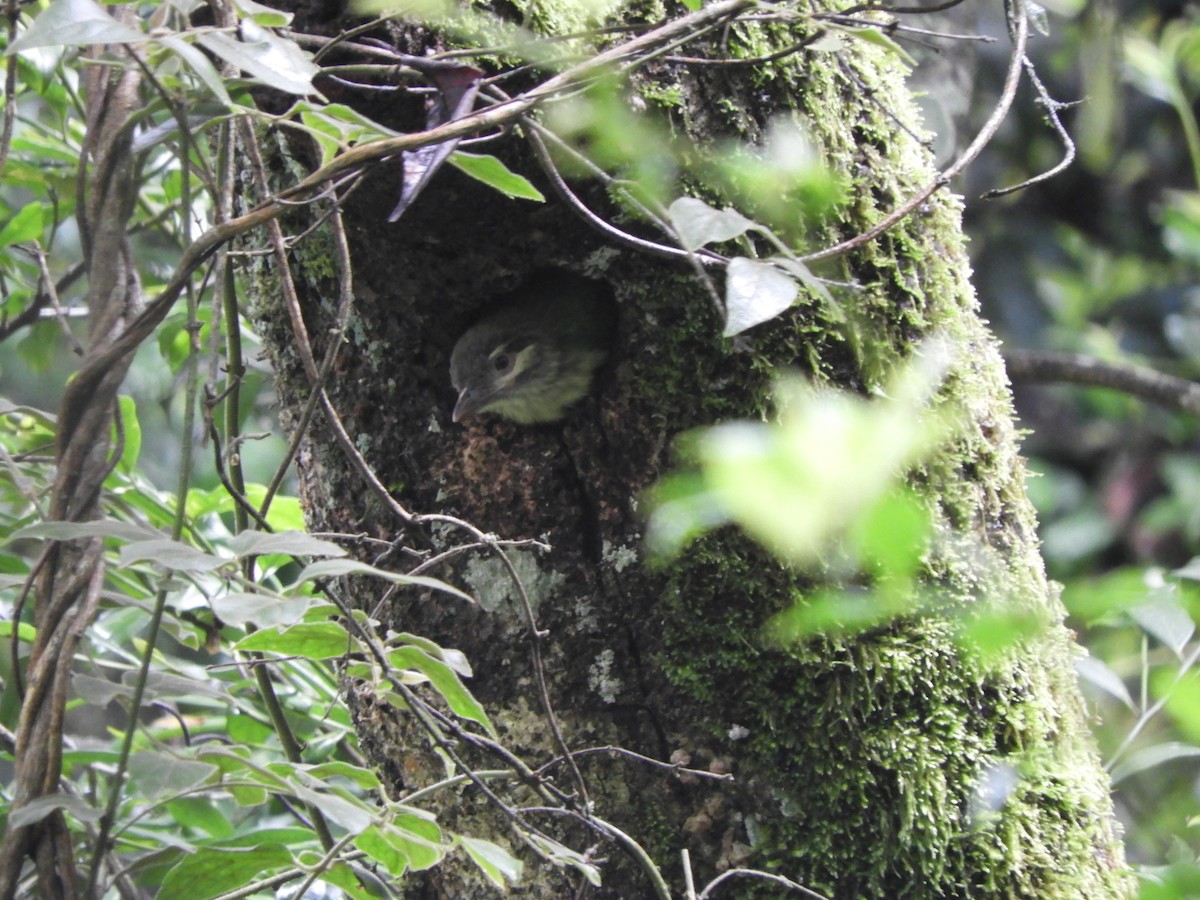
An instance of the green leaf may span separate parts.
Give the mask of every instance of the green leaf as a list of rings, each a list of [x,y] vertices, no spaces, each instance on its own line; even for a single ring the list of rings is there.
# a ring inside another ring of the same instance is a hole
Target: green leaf
[[[409,644],[417,647],[432,657],[446,663],[459,674],[464,677],[471,677],[473,673],[470,665],[465,655],[460,650],[444,648],[429,639],[408,633],[399,633],[392,638],[392,642]]]
[[[391,841],[385,838],[379,825],[374,823],[355,837],[353,842],[355,846],[394,877],[402,876],[408,869],[408,855]]]
[[[339,777],[348,779],[364,790],[375,790],[381,786],[378,776],[374,770],[351,764],[347,762],[335,760],[305,767],[305,773],[324,782]]]
[[[359,142],[377,140],[399,134],[370,119],[351,107],[341,104],[316,105],[305,100],[299,100],[292,106],[292,114],[299,114],[300,120],[321,148],[321,163],[325,164],[340,152]]]
[[[231,107],[233,102],[226,88],[224,80],[208,57],[189,42],[178,36],[169,34],[156,37],[157,42],[175,54],[189,66],[217,100],[227,107]]]
[[[186,897],[190,900],[205,900],[244,886],[255,879],[260,873],[289,865],[293,862],[291,854],[284,844],[272,842],[264,842],[251,847],[239,848],[199,847],[185,857],[167,873],[158,892],[160,897]]]
[[[130,776],[144,798],[157,799],[169,794],[181,793],[202,784],[219,773],[219,769],[214,764],[179,758],[171,754],[146,751],[138,751],[131,759]]]
[[[228,565],[235,564],[233,560],[220,558],[199,550],[184,543],[164,538],[131,542],[120,549],[118,565],[126,567],[138,562],[152,562],[170,570],[198,572],[212,571]]]
[[[1133,775],[1164,763],[1179,759],[1191,759],[1200,757],[1200,747],[1176,742],[1168,742],[1148,747],[1133,753],[1123,762],[1113,767],[1111,774],[1111,780],[1114,786]]]
[[[252,20],[265,28],[280,27],[285,27],[292,23],[293,15],[258,3],[253,0],[234,0],[234,4],[241,16]]]
[[[240,31],[242,40],[224,32],[204,32],[197,37],[197,42],[217,56],[268,86],[287,93],[305,95],[313,93],[312,79],[319,70],[311,61],[311,57],[294,42],[278,36],[258,26],[251,20],[243,20]]]
[[[723,335],[730,337],[777,316],[789,307],[797,297],[799,289],[794,279],[771,264],[738,256],[730,261],[726,277],[726,321]]]
[[[848,38],[877,46],[900,59],[907,65],[913,68],[917,67],[917,62],[901,45],[877,28],[864,28],[860,27],[844,28],[832,24],[830,27],[838,30]]]
[[[20,623],[17,627],[18,640],[24,643],[32,644],[36,637],[37,632],[33,625],[25,623]],[[13,628],[13,622],[9,620],[0,620],[0,637],[7,641],[12,636]]]
[[[1075,660],[1075,668],[1081,679],[1093,685],[1123,703],[1127,708],[1136,713],[1136,706],[1123,681],[1115,671],[1100,659],[1089,655]]]
[[[486,840],[465,835],[457,835],[455,841],[465,852],[495,886],[503,890],[510,883],[517,883],[523,875],[523,863],[497,844]]]
[[[178,798],[165,804],[165,808],[174,821],[184,829],[201,831],[207,836],[221,840],[232,838],[236,833],[234,825],[223,813],[214,802],[206,797],[187,796]]]
[[[239,557],[277,553],[299,556],[343,557],[347,552],[335,543],[313,537],[303,531],[269,532],[246,530],[238,534],[228,542],[228,547]]]
[[[1135,606],[1128,611],[1131,618],[1146,632],[1157,639],[1172,650],[1178,658],[1182,659],[1182,652],[1195,633],[1195,625],[1188,613],[1182,607],[1171,591],[1160,589],[1152,591],[1144,603]]]
[[[90,0],[54,0],[9,47],[6,56],[38,47],[63,46],[85,46],[89,45],[140,42],[147,37],[141,31],[119,23],[100,6]]]
[[[303,623],[284,628],[266,628],[247,636],[236,643],[234,649],[245,651],[265,651],[317,660],[340,657],[347,654],[362,652],[359,642],[340,625],[331,623]]]
[[[493,188],[510,198],[545,202],[545,197],[526,178],[512,171],[500,160],[494,156],[457,151],[448,158],[449,163],[471,177]]]
[[[494,739],[498,736],[483,707],[465,687],[454,669],[415,646],[406,646],[393,649],[388,654],[389,661],[398,669],[415,669],[427,677],[432,685],[443,697],[453,712],[461,717],[479,723]]]
[[[89,804],[84,798],[59,792],[34,799],[10,814],[8,818],[8,825],[13,828],[24,827],[40,821],[50,814],[61,811],[81,822],[95,822],[103,815],[103,811]]]
[[[350,559],[314,561],[299,574],[298,581],[312,580],[318,578],[351,575],[368,575],[385,579],[400,584],[415,585],[445,592],[474,603],[473,598],[456,588],[442,581],[424,576],[412,576],[380,569],[365,563]]]
[[[137,413],[136,403],[133,397],[126,395],[120,395],[118,399],[119,412],[123,435],[123,443],[119,467],[122,472],[129,474],[134,471],[139,457],[142,440],[142,433]]]
[[[156,540],[162,537],[152,529],[122,521],[107,518],[85,522],[73,522],[53,521],[37,523],[18,530],[11,536],[15,539],[38,538],[60,540],[69,540],[92,537],[113,538],[128,541]]]
[[[717,243],[733,239],[756,227],[755,223],[733,209],[717,210],[698,198],[684,197],[674,200],[668,209],[668,215],[685,248],[694,251],[709,243]]]
[[[580,853],[571,849],[557,841],[537,834],[530,834],[529,839],[545,853],[549,861],[559,866],[565,866],[573,868],[582,874],[589,883],[596,887],[601,886],[601,878],[599,870]]]
[[[44,222],[44,207],[39,203],[28,203],[0,229],[0,247],[5,247],[12,244],[36,240],[42,237]]]
[[[293,625],[302,621],[306,612],[316,601],[308,596],[285,599],[266,593],[243,592],[231,591],[213,597],[210,602],[214,612],[223,622],[240,627],[252,622],[262,628]]]

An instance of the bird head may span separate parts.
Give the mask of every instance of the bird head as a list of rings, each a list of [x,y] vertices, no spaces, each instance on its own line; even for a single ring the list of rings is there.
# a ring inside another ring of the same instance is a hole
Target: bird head
[[[568,272],[550,270],[540,273],[516,291],[495,312],[476,323],[460,337],[451,354],[451,381],[458,395],[452,421],[458,422],[481,413],[492,413],[522,424],[556,421],[564,416],[567,407],[588,393],[594,372],[606,358],[612,337],[615,318],[611,294],[604,285]]]

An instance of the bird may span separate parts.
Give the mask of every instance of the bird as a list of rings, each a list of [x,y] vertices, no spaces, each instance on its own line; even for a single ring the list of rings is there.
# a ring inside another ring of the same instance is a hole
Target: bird
[[[450,369],[452,385],[459,395],[451,419],[456,423],[485,412],[523,425],[559,421],[570,406],[589,393],[595,372],[608,357],[617,320],[611,290],[605,283],[556,268],[538,271],[497,303],[498,307],[465,331],[452,349]]]

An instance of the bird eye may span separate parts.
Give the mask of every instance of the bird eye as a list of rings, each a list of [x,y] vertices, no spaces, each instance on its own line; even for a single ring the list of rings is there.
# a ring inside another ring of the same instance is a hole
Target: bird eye
[[[499,372],[503,372],[510,368],[511,364],[511,357],[507,354],[500,354],[494,358],[493,363],[495,369]]]

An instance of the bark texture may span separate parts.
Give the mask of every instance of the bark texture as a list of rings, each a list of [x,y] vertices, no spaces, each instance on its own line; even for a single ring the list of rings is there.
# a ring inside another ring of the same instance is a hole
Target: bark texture
[[[447,169],[395,226],[385,224],[398,176],[380,169],[347,209],[357,302],[331,394],[358,446],[397,498],[416,511],[452,513],[504,538],[544,537],[553,550],[514,554],[541,629],[548,689],[570,747],[615,746],[736,776],[732,783],[689,778],[605,752],[578,759],[596,812],[642,843],[680,889],[679,850],[688,848],[698,881],[737,865],[777,872],[832,897],[1119,897],[1131,893],[1103,772],[1098,763],[1071,663],[1077,652],[1043,572],[1003,365],[975,307],[957,200],[945,191],[889,233],[825,271],[861,285],[850,299],[869,343],[856,352],[817,304],[802,304],[739,341],[723,340],[717,315],[684,266],[614,247],[559,203],[516,203]],[[874,387],[932,333],[951,340],[956,360],[935,404],[964,413],[961,427],[912,481],[938,514],[939,532],[928,573],[946,598],[945,613],[915,616],[854,638],[820,638],[783,651],[763,641],[763,622],[817,587],[813,577],[786,569],[732,529],[701,540],[667,569],[649,569],[642,558],[642,493],[672,466],[675,437],[694,426],[766,414],[772,375],[797,368],[816,381],[859,391]],[[847,174],[852,187],[836,218],[811,226],[819,247],[862,232],[935,176],[926,153],[897,123],[918,128],[900,71],[885,52],[859,41],[836,53],[809,53],[761,66],[732,69],[654,62],[637,77],[640,94],[704,153],[722,140],[760,141],[770,119],[785,114],[803,121],[832,170]],[[493,420],[454,426],[447,366],[452,345],[474,313],[547,265],[564,267],[609,283],[619,306],[617,350],[600,379],[600,390],[557,426],[520,427]],[[471,685],[513,749],[535,763],[557,757],[531,669],[530,637],[507,573],[497,557],[482,549],[437,572],[478,595],[479,607],[413,591],[390,598],[383,615],[389,625],[464,650],[476,671]],[[443,548],[459,537],[442,526],[409,532],[380,510],[319,423],[304,443],[298,466],[311,527]],[[364,743],[399,795],[443,775],[440,764],[404,713],[359,690],[352,694]],[[987,665],[963,653],[954,639],[958,614],[983,602],[1032,611],[1050,623],[1044,631]],[[255,314],[276,368],[285,419],[309,394],[266,273]],[[310,238],[296,258],[311,335],[327,328],[333,280],[325,250]],[[619,845],[601,843],[602,897],[651,896],[643,875]],[[450,826],[509,841],[474,790],[445,797],[440,817]],[[469,868],[447,865],[412,886],[413,896],[493,896]],[[984,818],[972,815],[976,787],[990,770],[1019,774],[1003,808]],[[513,894],[534,897],[572,896],[573,872],[535,870]],[[726,35],[747,56],[794,43],[798,33],[761,27]],[[551,194],[516,135],[495,151]],[[566,818],[529,818],[576,847],[594,840]],[[729,896],[781,896],[779,886],[740,880]],[[401,105],[394,124],[414,130],[420,110]],[[542,4],[541,27],[568,27]],[[575,783],[562,765],[551,770],[565,790]],[[363,586],[357,601],[373,609],[379,597]]]

